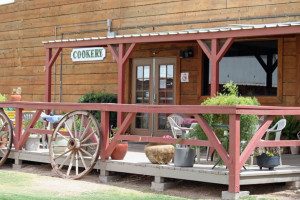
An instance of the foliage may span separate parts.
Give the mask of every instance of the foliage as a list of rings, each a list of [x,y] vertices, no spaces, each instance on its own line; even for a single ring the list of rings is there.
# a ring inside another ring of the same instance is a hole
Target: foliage
[[[0,102],[5,101],[6,101],[6,95],[2,95],[0,92]]]
[[[87,93],[80,98],[78,100],[79,103],[117,103],[117,95],[109,93],[104,93],[100,92],[96,93],[93,91],[91,93]],[[115,112],[110,112],[110,126],[116,127],[117,121],[117,113]],[[99,111],[89,111],[98,119],[96,120],[101,121],[101,115]]]
[[[45,126],[41,121],[37,121],[35,125],[34,124],[34,128],[40,129],[44,129],[45,127]],[[24,127],[28,127],[26,126],[30,123],[31,119],[29,119],[27,120],[22,122],[23,126]],[[37,135],[39,134],[33,133],[30,134]]]
[[[294,118],[296,117],[293,116],[285,116],[285,118],[287,121],[285,128],[282,130],[281,135],[286,137],[285,138],[285,139],[290,140],[297,140],[297,134],[300,130],[300,121]],[[282,118],[278,116],[277,116],[273,121],[271,127],[272,127]],[[277,133],[270,133],[269,138],[270,136],[270,140],[271,139],[275,138],[275,134]]]
[[[16,88],[18,89],[13,88],[12,93],[13,94],[21,94],[22,90],[21,87]]]
[[[258,101],[255,97],[251,98],[252,97],[243,97],[238,94],[238,86],[231,81],[224,85],[223,93],[219,93],[214,97],[209,98],[200,105],[260,105]],[[229,136],[224,136],[224,131],[229,129],[223,126],[219,125],[229,125],[229,114],[202,114],[203,118],[206,120],[209,125],[216,133],[220,141],[221,141],[224,147],[227,142]],[[241,141],[245,141],[245,145],[249,142],[253,135],[255,131],[258,120],[258,116],[254,115],[240,115],[240,131],[241,135],[240,137]],[[190,137],[196,137],[200,140],[206,140],[207,137],[201,127],[197,125],[194,130],[196,131],[191,132]]]

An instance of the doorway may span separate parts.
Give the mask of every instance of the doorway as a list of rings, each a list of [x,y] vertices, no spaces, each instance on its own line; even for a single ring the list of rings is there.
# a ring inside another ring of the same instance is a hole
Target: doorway
[[[164,57],[159,58],[155,57],[156,58],[139,58],[133,59],[132,66],[133,77],[132,80],[132,95],[131,104],[141,104],[164,105],[171,105],[175,104],[176,72],[176,57]],[[167,126],[167,114],[163,113],[156,114],[146,113],[137,113],[136,117],[131,127],[132,133],[136,135],[161,136],[167,134],[168,129]]]

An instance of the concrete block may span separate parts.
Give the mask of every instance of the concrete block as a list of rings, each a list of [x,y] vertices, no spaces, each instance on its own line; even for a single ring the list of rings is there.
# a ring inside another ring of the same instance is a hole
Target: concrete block
[[[250,194],[250,192],[248,191],[241,191],[238,193],[233,193],[226,191],[222,191],[222,200],[237,200],[243,197],[251,195]]]
[[[296,189],[300,189],[300,181],[295,181],[291,182],[287,182],[286,184],[287,188],[292,190]]]
[[[22,168],[22,164],[13,164],[12,167],[13,170],[20,170]]]
[[[175,182],[157,182],[153,181],[151,184],[151,190],[158,191],[156,192],[161,192],[174,187],[178,184]]]
[[[99,178],[100,182],[104,183],[108,183],[112,181],[114,181],[121,178],[120,177],[120,176],[115,175],[113,176],[104,176],[100,175]]]

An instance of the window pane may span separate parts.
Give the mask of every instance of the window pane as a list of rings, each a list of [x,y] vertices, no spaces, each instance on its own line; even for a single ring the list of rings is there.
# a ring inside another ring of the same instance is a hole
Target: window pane
[[[138,66],[137,69],[137,77],[138,79],[142,79],[143,77],[143,66]]]
[[[150,77],[150,66],[144,66],[144,77],[145,79],[149,79]]]
[[[167,68],[167,78],[173,78],[173,65],[168,65]]]
[[[219,91],[222,91],[222,86],[228,82],[231,81],[238,85],[240,94],[246,96],[277,96],[277,70],[278,48],[278,44],[277,40],[269,40],[265,41],[254,41],[234,42],[220,62],[219,75],[219,81],[220,87]],[[203,81],[204,88],[203,92],[206,96],[210,94],[211,74],[211,67],[208,58],[204,55],[204,66]]]
[[[167,70],[166,66],[167,65],[160,65],[160,78],[166,78],[166,68]]]

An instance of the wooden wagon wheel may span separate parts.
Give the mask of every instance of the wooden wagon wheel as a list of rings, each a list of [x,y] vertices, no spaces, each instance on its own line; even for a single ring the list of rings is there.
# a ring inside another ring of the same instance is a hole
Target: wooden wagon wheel
[[[91,171],[95,165],[98,160],[100,152],[100,148],[102,141],[102,134],[100,130],[100,126],[98,122],[94,116],[90,113],[86,111],[75,111],[70,113],[69,113],[62,118],[55,129],[51,138],[50,149],[49,148],[51,165],[58,175],[63,178],[74,179],[80,179]]]
[[[13,127],[10,120],[5,113],[1,107],[0,110],[0,166],[4,164],[11,150],[13,138]]]

